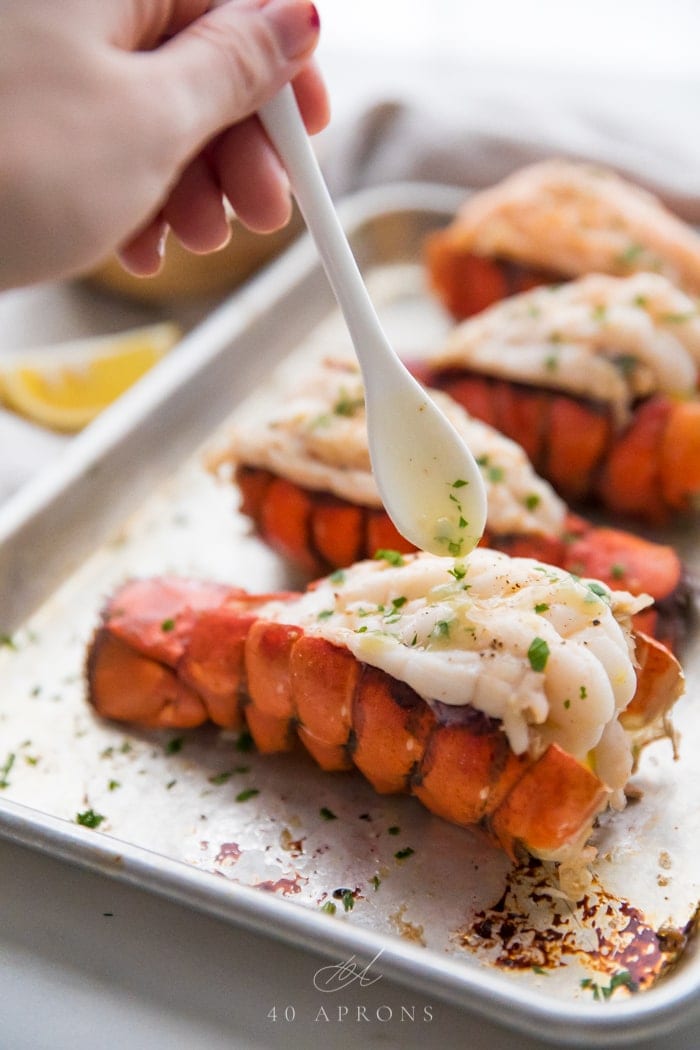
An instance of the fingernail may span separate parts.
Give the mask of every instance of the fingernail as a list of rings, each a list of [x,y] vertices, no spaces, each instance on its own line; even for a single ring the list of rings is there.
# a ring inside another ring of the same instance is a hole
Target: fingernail
[[[290,59],[296,59],[311,51],[316,42],[320,26],[319,12],[313,3],[294,0],[269,0],[264,5],[265,13],[273,24],[283,54]]]

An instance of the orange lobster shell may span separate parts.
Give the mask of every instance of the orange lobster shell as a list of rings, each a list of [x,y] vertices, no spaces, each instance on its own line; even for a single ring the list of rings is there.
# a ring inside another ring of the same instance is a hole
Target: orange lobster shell
[[[210,720],[226,728],[248,729],[261,753],[290,750],[298,740],[324,771],[358,769],[379,793],[411,793],[435,814],[462,826],[479,825],[514,858],[521,848],[541,856],[553,856],[584,836],[607,800],[607,789],[590,768],[553,743],[538,758],[513,754],[499,722],[472,708],[427,703],[407,685],[357,660],[349,651],[296,626],[265,619],[262,607],[271,595],[252,596],[236,588],[175,578],[129,581],[110,599],[89,649],[86,668],[90,702],[100,716],[153,727],[193,727]],[[637,693],[620,722],[645,739],[682,690],[682,674],[675,658],[657,642],[639,632],[635,637],[639,664]]]
[[[453,368],[439,369],[423,361],[412,364],[412,371],[425,385],[445,391],[470,413],[522,445],[536,471],[549,481],[564,499],[573,504],[598,503],[619,516],[634,517],[655,524],[667,523],[676,514],[692,511],[700,495],[700,400],[679,401],[659,393],[641,401],[635,406],[630,422],[618,433],[609,411],[601,404],[558,391]]]
[[[265,469],[240,464],[234,477],[241,494],[241,512],[250,518],[264,541],[303,573],[313,577],[375,555],[378,550],[395,550],[406,554],[415,548],[397,531],[384,509],[354,504],[333,495],[304,488]],[[531,557],[556,565],[577,575],[598,578],[611,587],[653,596],[655,605],[635,615],[636,626],[677,650],[681,645],[691,618],[692,600],[680,559],[672,547],[646,540],[623,530],[596,526],[569,512],[560,535],[501,535],[487,530],[480,544],[514,556]]]

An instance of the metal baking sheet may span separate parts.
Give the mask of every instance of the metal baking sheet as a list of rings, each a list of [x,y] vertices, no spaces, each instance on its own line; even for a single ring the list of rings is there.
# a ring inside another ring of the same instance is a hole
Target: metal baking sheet
[[[667,740],[648,748],[634,781],[642,796],[622,813],[605,816],[596,832],[592,886],[577,906],[562,897],[546,864],[515,867],[479,835],[434,818],[411,799],[376,795],[358,774],[324,774],[302,754],[263,757],[250,752],[236,736],[210,727],[192,732],[143,731],[103,722],[86,706],[82,673],[85,648],[106,595],[126,577],[170,572],[216,578],[259,591],[295,585],[284,565],[256,539],[238,513],[236,493],[206,470],[207,456],[221,447],[233,416],[254,410],[273,385],[292,388],[299,363],[326,352],[348,352],[347,339],[311,245],[304,239],[199,325],[133,390],[69,445],[60,462],[17,495],[0,513],[0,635],[0,835],[324,954],[337,967],[348,961],[547,1040],[609,1046],[668,1030],[700,1008],[700,965],[693,935],[700,890],[700,773],[694,759],[700,745],[700,728],[693,706],[700,670],[696,645],[684,660],[689,689],[673,717],[680,739],[678,759]],[[343,218],[388,334],[400,352],[413,356],[441,336],[449,322],[426,292],[419,251],[427,231],[448,219],[463,193],[439,186],[396,186],[364,194],[343,206]],[[693,538],[680,532],[674,537],[692,566],[700,567]],[[79,824],[86,813],[103,817],[96,829]],[[668,974],[651,980],[661,962],[672,961]]]

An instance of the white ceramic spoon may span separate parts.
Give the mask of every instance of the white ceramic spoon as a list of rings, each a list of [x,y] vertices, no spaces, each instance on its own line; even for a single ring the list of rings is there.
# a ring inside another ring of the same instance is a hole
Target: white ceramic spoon
[[[288,85],[259,111],[259,117],[285,167],[302,214],[316,244],[327,275],[348,327],[363,375],[370,458],[382,501],[397,530],[417,548],[441,555],[464,556],[475,547],[483,533],[486,520],[486,493],[480,469],[464,441],[399,359],[384,334],[332,202],[303,123],[292,88]]]

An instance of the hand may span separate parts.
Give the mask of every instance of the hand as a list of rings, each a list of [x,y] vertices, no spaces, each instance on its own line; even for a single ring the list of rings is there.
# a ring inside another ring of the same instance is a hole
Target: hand
[[[0,168],[0,288],[83,272],[117,249],[126,268],[140,275],[154,274],[160,267],[165,233],[169,227],[187,249],[203,253],[223,246],[230,233],[223,198],[227,197],[239,219],[253,230],[267,233],[285,224],[292,210],[285,173],[255,114],[261,105],[291,79],[309,132],[319,132],[329,119],[324,85],[310,58],[318,38],[318,15],[310,0],[98,0],[0,0],[0,90],[4,103],[0,118],[1,163]]]

